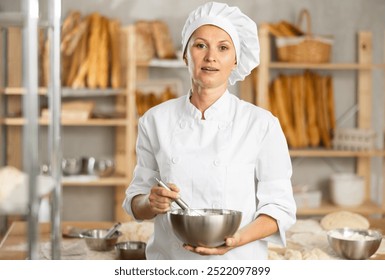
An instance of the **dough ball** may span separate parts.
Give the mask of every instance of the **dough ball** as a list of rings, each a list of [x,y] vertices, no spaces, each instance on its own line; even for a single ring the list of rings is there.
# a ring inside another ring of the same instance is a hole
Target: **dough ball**
[[[334,212],[327,215],[322,218],[320,223],[323,229],[328,230],[329,230],[346,227],[360,229],[368,229],[370,225],[369,221],[363,216],[359,214],[347,211],[337,211],[339,212]]]

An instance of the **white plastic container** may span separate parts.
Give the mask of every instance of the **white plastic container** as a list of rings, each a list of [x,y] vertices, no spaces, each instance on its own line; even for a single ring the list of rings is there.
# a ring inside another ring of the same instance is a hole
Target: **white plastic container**
[[[364,178],[355,174],[349,173],[340,173],[332,175],[330,185],[331,199],[333,203],[339,206],[351,207],[355,207],[360,205],[364,202],[365,194],[365,185]]]
[[[301,192],[295,192],[294,195],[294,199],[298,208],[316,208],[320,207],[321,203],[322,194],[320,190],[311,190],[313,191]]]
[[[293,193],[297,208],[316,208],[320,207],[322,198],[322,194],[320,190],[317,188],[312,187],[308,185],[294,185],[293,188]]]

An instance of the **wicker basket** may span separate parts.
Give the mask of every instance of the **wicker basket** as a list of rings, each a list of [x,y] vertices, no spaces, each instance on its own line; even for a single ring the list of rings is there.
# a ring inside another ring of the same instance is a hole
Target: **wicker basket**
[[[324,63],[330,61],[333,40],[331,36],[315,36],[311,34],[311,21],[309,12],[305,9],[300,12],[300,14],[297,26],[299,28],[301,25],[304,18],[306,17],[307,21],[307,30],[305,36],[285,37],[276,37],[276,43],[278,59],[279,61],[288,62],[317,63]]]
[[[370,150],[375,148],[376,133],[372,130],[368,129],[344,128],[337,128],[334,133],[333,144],[333,149],[344,150],[356,151],[365,150]]]

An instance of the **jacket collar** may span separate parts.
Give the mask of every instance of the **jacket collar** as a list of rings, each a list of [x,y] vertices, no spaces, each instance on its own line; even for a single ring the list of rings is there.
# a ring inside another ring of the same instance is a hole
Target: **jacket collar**
[[[205,112],[205,120],[224,121],[229,120],[231,113],[231,98],[230,94],[228,90],[226,90],[219,99],[212,104]],[[201,119],[202,113],[190,102],[191,92],[190,90],[186,97],[185,114],[195,119]]]

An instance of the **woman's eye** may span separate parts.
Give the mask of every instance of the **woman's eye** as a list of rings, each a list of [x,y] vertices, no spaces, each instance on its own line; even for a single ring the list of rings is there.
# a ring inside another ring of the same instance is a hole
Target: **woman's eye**
[[[195,45],[199,48],[205,48],[205,44],[201,43],[198,43]]]
[[[221,46],[218,48],[222,51],[224,51],[228,49],[228,47],[226,46]]]

